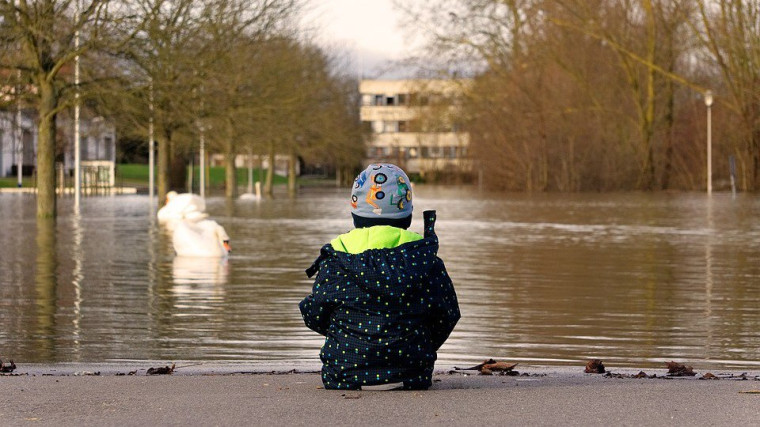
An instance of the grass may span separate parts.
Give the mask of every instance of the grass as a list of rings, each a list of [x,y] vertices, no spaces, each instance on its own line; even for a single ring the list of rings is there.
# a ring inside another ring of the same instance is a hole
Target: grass
[[[140,164],[118,164],[116,171],[116,179],[117,185],[121,184],[127,186],[147,186],[149,182],[149,169],[148,165]],[[208,184],[209,188],[224,188],[225,180],[225,167],[209,167]],[[248,181],[248,168],[237,168],[236,173],[239,186],[246,186]],[[266,170],[253,169],[254,181],[264,179]],[[287,177],[275,175],[273,185],[283,184],[287,182]],[[193,181],[195,187],[199,182],[199,169],[195,167]]]
[[[0,178],[0,188],[18,188],[17,181],[17,177],[6,177]],[[22,177],[22,187],[33,187],[33,182],[31,177]]]
[[[148,165],[142,164],[118,164],[116,170],[116,186],[122,186],[147,187],[149,184],[149,169]],[[208,184],[208,188],[215,188],[220,189],[224,188],[225,182],[225,167],[209,167]],[[246,187],[248,183],[248,168],[236,168],[238,186],[242,187]],[[13,188],[17,187],[17,177],[0,177],[0,188]],[[254,182],[258,180],[264,181],[266,170],[254,169],[253,174]],[[275,174],[273,182],[274,185],[287,184],[287,177]],[[34,187],[34,182],[32,177],[25,176],[22,180],[23,187]],[[197,187],[199,182],[199,169],[195,167],[193,180],[194,186]]]

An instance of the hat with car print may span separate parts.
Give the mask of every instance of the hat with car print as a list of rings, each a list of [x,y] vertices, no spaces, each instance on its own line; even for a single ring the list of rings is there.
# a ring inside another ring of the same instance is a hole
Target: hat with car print
[[[379,163],[370,165],[356,177],[351,194],[351,211],[355,227],[362,228],[378,225],[388,225],[405,229],[411,225],[412,213],[413,209],[411,184],[407,175],[400,167],[387,163]]]

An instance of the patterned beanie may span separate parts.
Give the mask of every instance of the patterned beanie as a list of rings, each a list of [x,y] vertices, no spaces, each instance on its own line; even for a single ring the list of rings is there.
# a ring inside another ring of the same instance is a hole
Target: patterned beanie
[[[373,164],[359,174],[355,180],[351,195],[351,205],[355,226],[360,227],[375,225],[391,225],[407,228],[410,222],[413,209],[411,184],[405,172],[400,168],[392,164],[383,163],[381,164]],[[405,227],[397,224],[406,224]]]

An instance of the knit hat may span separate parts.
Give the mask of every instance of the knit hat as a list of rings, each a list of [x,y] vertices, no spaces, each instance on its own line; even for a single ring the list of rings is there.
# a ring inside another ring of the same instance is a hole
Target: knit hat
[[[352,189],[351,200],[352,215],[354,219],[354,225],[359,228],[377,225],[391,225],[402,228],[408,228],[411,223],[411,217],[413,208],[412,201],[412,191],[409,179],[402,169],[392,164],[383,163],[371,165],[357,176]]]

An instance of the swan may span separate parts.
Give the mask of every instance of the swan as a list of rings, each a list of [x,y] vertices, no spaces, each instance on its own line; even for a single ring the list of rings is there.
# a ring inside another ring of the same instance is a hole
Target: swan
[[[182,220],[199,221],[205,219],[208,215],[205,211],[206,208],[204,199],[197,195],[190,193],[185,193],[179,194],[174,191],[169,191],[166,196],[166,204],[157,212],[157,216],[159,223],[167,225],[171,231],[176,222]]]
[[[229,237],[223,227],[213,220],[205,219],[197,222],[193,222],[185,220],[177,222],[173,230],[172,241],[175,252],[178,256],[193,257],[226,257],[231,250],[229,243]]]

